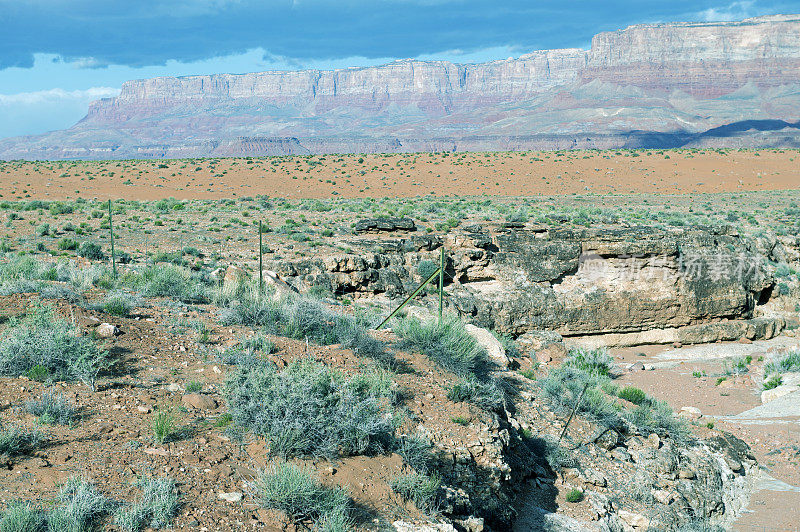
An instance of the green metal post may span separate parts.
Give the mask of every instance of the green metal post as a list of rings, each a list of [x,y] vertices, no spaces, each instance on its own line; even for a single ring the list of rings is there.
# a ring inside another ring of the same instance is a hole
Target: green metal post
[[[109,227],[110,231],[111,255],[111,259],[112,265],[113,275],[116,280],[117,277],[117,272],[115,256],[115,248],[113,227],[112,218],[112,202],[110,198],[108,201]]]
[[[259,294],[263,294],[263,232],[262,223],[263,222],[259,221]]]
[[[444,273],[445,257],[444,246],[442,246],[440,250],[440,256],[439,279],[439,320],[441,321],[443,313],[443,295]]]
[[[437,269],[411,294],[407,298],[386,318],[377,326],[375,330],[378,330],[382,327],[405,306],[412,299],[423,290],[423,288],[439,274],[439,269]]]

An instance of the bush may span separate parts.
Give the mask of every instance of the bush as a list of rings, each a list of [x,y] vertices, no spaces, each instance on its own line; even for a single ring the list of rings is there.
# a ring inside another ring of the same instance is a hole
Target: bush
[[[115,522],[123,530],[127,532],[138,532],[147,527],[157,529],[169,527],[180,506],[180,500],[176,488],[174,480],[168,477],[158,478],[143,477],[139,480],[138,485],[142,492],[141,497],[131,505],[120,508],[115,515]]]
[[[144,303],[140,298],[132,294],[119,290],[108,293],[96,308],[100,309],[109,314],[116,316],[125,317],[129,316],[132,309],[140,306]]]
[[[420,473],[427,474],[432,466],[431,447],[431,442],[419,437],[406,437],[399,440],[396,451],[412,469]]]
[[[290,297],[275,299],[268,296],[258,297],[257,288],[239,295],[223,313],[221,319],[224,324],[263,325],[262,333],[307,340],[322,345],[340,344],[342,347],[351,349],[358,355],[371,358],[385,365],[391,365],[394,361],[393,355],[387,352],[382,342],[371,337],[362,323],[354,317],[332,311],[319,302],[301,297]]]
[[[418,509],[425,513],[432,513],[436,511],[438,504],[439,496],[438,496],[441,485],[441,479],[437,474],[429,475],[418,473],[412,473],[396,477],[390,483],[392,490],[399,495],[406,501],[412,501]]]
[[[563,364],[568,367],[573,367],[593,375],[608,376],[613,365],[613,360],[605,348],[592,349],[578,348],[571,349],[567,358]]]
[[[0,514],[0,531],[7,532],[45,532],[47,529],[47,523],[45,515],[43,511],[29,502],[12,502],[5,511]]]
[[[489,380],[485,383],[479,381],[473,378],[468,379],[461,379],[449,390],[447,396],[451,401],[458,402],[469,402],[475,404],[480,407],[492,411],[496,411],[503,407],[505,400],[505,395],[497,380],[493,379]]]
[[[13,320],[0,342],[0,376],[16,376],[24,374],[38,366],[46,369],[49,376],[56,380],[80,380],[93,388],[98,375],[110,365],[109,352],[99,350],[92,340],[82,335],[79,329],[65,321],[54,317],[51,308],[42,305],[33,307],[21,321]]]
[[[346,491],[341,488],[332,488],[324,486],[308,469],[289,463],[271,464],[267,469],[260,471],[252,485],[259,502],[264,508],[282,511],[295,522],[307,520],[318,530],[348,530],[351,525],[350,513],[351,509],[350,499]]]
[[[39,399],[33,400],[26,402],[25,406],[27,411],[38,418],[41,423],[50,424],[55,424],[70,425],[75,417],[76,409],[73,403],[61,394],[56,395],[54,391],[44,391]]]
[[[97,491],[95,487],[89,482],[73,477],[68,480],[62,488],[58,496],[59,505],[49,511],[47,515],[48,531],[58,530],[62,531],[78,532],[94,530],[98,520],[112,508],[112,502]]]
[[[645,392],[638,388],[629,386],[621,389],[617,394],[620,398],[630,402],[636,405],[642,404],[647,398]]]
[[[27,454],[33,451],[39,444],[42,440],[41,434],[37,431],[30,431],[22,429],[15,425],[11,425],[4,427],[0,424],[0,455],[14,456]]]
[[[411,349],[416,350],[431,358],[434,362],[460,376],[467,377],[484,374],[488,365],[486,352],[466,330],[460,319],[454,316],[450,316],[440,320],[431,320],[424,323],[415,318],[405,318],[397,321],[393,331],[401,338],[400,348],[405,349]]]
[[[764,371],[765,375],[779,373],[800,372],[800,351],[795,350],[774,358],[764,365]]]
[[[582,501],[584,497],[584,492],[579,489],[573,488],[566,494],[565,498],[567,502],[572,503],[577,503]]]
[[[176,420],[174,415],[168,410],[157,410],[153,416],[151,425],[153,432],[154,443],[161,444],[168,442],[175,435],[176,429]]]
[[[273,364],[266,364],[256,367],[238,367],[227,379],[225,393],[234,424],[265,438],[272,454],[285,457],[344,456],[382,452],[391,447],[396,426],[389,410],[390,399],[381,379],[346,378],[323,364],[309,361],[292,363],[279,373]]]
[[[209,301],[209,290],[205,282],[193,275],[189,269],[169,264],[156,265],[150,266],[144,269],[138,274],[129,274],[122,278],[123,284],[141,290],[144,295],[152,297],[165,297],[175,299],[187,303],[204,303]]]
[[[763,390],[767,390],[776,388],[782,384],[782,377],[779,375],[772,375],[769,379],[765,380],[763,384]]]
[[[684,421],[674,416],[672,410],[667,403],[649,397],[648,400],[631,410],[625,410],[624,417],[630,423],[635,426],[638,431],[645,435],[655,433],[663,437],[669,436],[677,440],[681,440],[688,436],[688,430]]]
[[[81,245],[78,251],[78,255],[87,259],[92,260],[105,260],[105,255],[99,245],[93,242],[89,241],[84,241]]]

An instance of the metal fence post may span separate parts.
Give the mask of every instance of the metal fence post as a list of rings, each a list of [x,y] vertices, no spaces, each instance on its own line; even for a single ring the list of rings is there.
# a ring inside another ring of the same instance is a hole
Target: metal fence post
[[[262,222],[260,219],[258,228],[259,230],[259,295],[263,294],[263,233]]]
[[[109,198],[108,203],[109,226],[110,232],[111,258],[113,275],[116,280],[117,277],[117,272],[115,256],[115,248],[113,227],[112,216],[112,200]]]
[[[443,295],[444,273],[445,257],[444,246],[442,245],[440,252],[439,282],[439,321],[443,320],[442,319],[443,311]]]

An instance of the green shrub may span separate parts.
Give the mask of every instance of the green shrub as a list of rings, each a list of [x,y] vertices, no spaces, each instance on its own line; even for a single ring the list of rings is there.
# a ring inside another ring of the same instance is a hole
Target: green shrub
[[[436,474],[428,475],[420,473],[411,473],[395,477],[390,483],[391,489],[406,501],[412,501],[417,508],[425,513],[433,513],[437,510],[439,498],[439,491],[441,487],[441,478]]]
[[[619,390],[617,396],[636,405],[639,405],[646,401],[647,397],[644,391],[640,389],[635,387],[628,386]]]
[[[572,348],[568,356],[563,365],[569,367],[573,367],[593,375],[608,376],[613,365],[613,360],[605,348],[592,349],[578,348]]]
[[[666,402],[657,400],[649,397],[647,401],[630,410],[625,410],[623,415],[626,420],[636,427],[638,431],[645,435],[653,433],[663,437],[670,437],[677,440],[685,439],[688,435],[688,430],[685,422],[681,419],[675,417],[672,410]]]
[[[485,374],[488,364],[486,352],[466,330],[460,319],[455,316],[449,316],[440,320],[432,320],[423,322],[415,318],[405,318],[397,321],[393,331],[401,338],[400,348],[416,350],[431,358],[434,362],[458,375],[465,377]]]
[[[225,394],[235,425],[265,438],[269,442],[271,454],[285,457],[344,456],[381,452],[390,449],[396,425],[390,414],[390,399],[381,379],[346,378],[323,364],[309,361],[292,363],[279,373],[273,364],[236,368],[227,379]]]
[[[458,402],[469,402],[488,410],[497,410],[503,407],[505,400],[505,395],[497,380],[491,379],[484,383],[472,378],[467,379],[461,379],[452,386],[448,392],[447,396],[451,401]]]
[[[78,328],[61,319],[55,318],[50,307],[40,305],[32,307],[22,320],[13,320],[0,342],[0,375],[9,376],[16,376],[25,374],[38,366],[45,368],[50,378],[57,380],[80,380],[93,388],[98,375],[110,366],[109,352],[99,350],[92,340],[82,335]]]
[[[252,486],[259,502],[264,508],[282,511],[295,522],[307,520],[318,530],[343,531],[351,528],[351,503],[347,492],[341,488],[326,487],[306,468],[289,463],[272,464],[259,472]]]
[[[158,444],[162,444],[170,441],[174,436],[176,432],[176,418],[169,410],[163,409],[165,410],[159,410],[154,413],[151,424],[154,442]]]
[[[764,366],[764,373],[769,374],[795,372],[800,372],[800,351],[795,350],[773,358]]]
[[[73,477],[68,480],[59,492],[58,499],[59,504],[47,513],[48,532],[57,530],[61,531],[78,532],[95,530],[99,520],[112,508],[113,503],[103,495],[97,492],[96,488],[89,482]]]
[[[168,477],[158,478],[143,477],[137,482],[142,493],[140,498],[132,504],[119,508],[115,514],[115,522],[124,532],[138,532],[148,527],[154,529],[168,528],[176,515],[180,506],[180,500],[174,480]]]
[[[38,507],[29,502],[11,502],[4,512],[0,513],[0,531],[5,532],[43,532],[47,531],[47,521],[44,512]]]
[[[41,434],[37,431],[29,431],[21,428],[15,425],[10,425],[4,426],[0,425],[0,455],[14,456],[27,454],[35,450],[42,440]]]
[[[776,388],[782,384],[782,377],[779,375],[773,375],[763,382],[763,390],[767,390]]]
[[[307,340],[322,345],[340,344],[342,347],[351,349],[358,355],[371,358],[385,365],[391,365],[394,361],[393,355],[386,350],[384,344],[370,336],[363,324],[357,318],[330,310],[320,302],[298,296],[277,299],[267,296],[258,297],[257,289],[240,293],[222,314],[221,319],[224,324],[262,325],[262,333]]]
[[[430,442],[420,437],[413,436],[411,437],[405,437],[399,440],[395,451],[403,458],[405,463],[419,473],[427,474],[432,466],[432,460],[431,451],[432,447]]]
[[[126,317],[130,315],[132,309],[140,306],[144,303],[141,298],[127,292],[117,290],[107,294],[96,308],[100,309],[107,313],[115,316]]]
[[[544,378],[538,381],[545,396],[557,411],[564,413],[571,411],[581,396],[582,391],[586,388],[581,399],[577,412],[586,415],[598,423],[611,427],[618,427],[620,423],[619,409],[604,393],[602,386],[610,383],[608,377],[583,371],[575,367],[564,365],[551,369]]]
[[[188,381],[185,387],[185,391],[188,393],[197,393],[201,391],[202,391],[203,386],[201,382],[195,381]]]
[[[572,503],[577,503],[582,501],[584,497],[584,492],[579,489],[573,488],[566,494],[565,498],[567,502]]]
[[[158,266],[152,265],[147,267],[138,274],[130,274],[123,277],[122,282],[127,286],[138,289],[146,296],[153,297],[165,297],[178,300],[187,303],[204,303],[209,301],[209,292],[208,285],[202,280],[192,274],[190,270],[182,267],[170,264],[163,264]]]
[[[76,409],[73,403],[64,397],[63,393],[56,395],[54,391],[49,390],[43,392],[40,399],[31,400],[26,402],[25,406],[27,411],[38,418],[41,423],[50,424],[55,424],[70,425],[76,414]]]
[[[105,255],[99,245],[93,242],[89,241],[84,241],[81,245],[78,251],[78,255],[87,259],[92,260],[105,260]]]

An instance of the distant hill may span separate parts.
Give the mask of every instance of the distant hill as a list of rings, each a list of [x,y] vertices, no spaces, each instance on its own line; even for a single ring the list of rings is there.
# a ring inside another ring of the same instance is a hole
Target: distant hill
[[[738,22],[647,24],[595,35],[590,50],[572,49],[536,51],[516,59],[468,65],[406,60],[375,67],[325,71],[270,72],[147,79],[125,82],[118,97],[93,102],[86,117],[69,129],[41,135],[0,140],[1,159],[130,158],[295,154],[337,152],[394,152],[423,151],[706,146],[723,147],[800,147],[800,14],[752,18]]]

